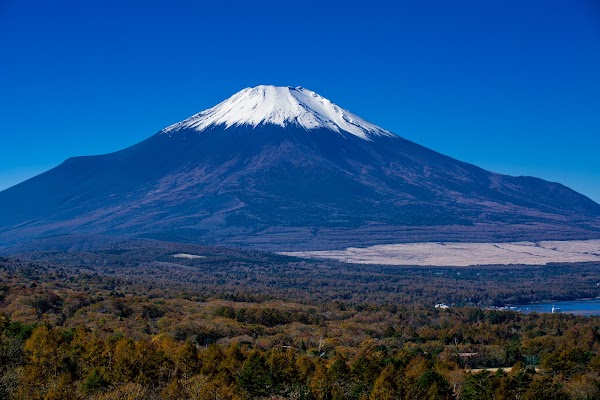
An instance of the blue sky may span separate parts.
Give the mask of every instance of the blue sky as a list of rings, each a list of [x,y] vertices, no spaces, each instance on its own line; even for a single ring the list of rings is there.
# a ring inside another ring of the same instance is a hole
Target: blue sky
[[[168,125],[211,106],[243,88],[263,84],[306,86],[368,120],[404,137],[454,157],[494,171],[518,175],[531,175],[563,183],[600,202],[600,4],[597,0],[437,0],[382,2],[275,2],[253,1],[242,2],[152,1],[56,1],[0,0],[0,190],[57,165],[70,156],[106,153],[134,144]]]

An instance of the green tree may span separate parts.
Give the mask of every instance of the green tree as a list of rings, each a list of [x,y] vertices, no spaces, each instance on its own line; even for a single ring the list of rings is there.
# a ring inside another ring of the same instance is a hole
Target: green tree
[[[241,390],[247,393],[251,398],[255,398],[272,394],[273,388],[273,382],[269,371],[266,367],[266,361],[262,355],[256,349],[249,354],[249,356],[243,364],[237,378],[237,382]]]
[[[469,374],[466,378],[463,390],[463,400],[473,400],[492,399],[494,394],[494,384],[493,379],[488,371],[481,371],[481,372]]]

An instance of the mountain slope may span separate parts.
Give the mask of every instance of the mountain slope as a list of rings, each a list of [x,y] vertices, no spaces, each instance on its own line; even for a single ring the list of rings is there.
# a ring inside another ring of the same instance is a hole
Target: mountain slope
[[[334,248],[349,245],[401,242],[417,240],[500,240],[590,238],[600,237],[600,205],[562,185],[528,177],[513,177],[492,173],[429,150],[367,122],[306,89],[262,86],[240,92],[217,106],[163,130],[141,143],[113,154],[69,159],[56,168],[0,193],[0,242],[6,243],[48,235],[97,233],[116,235],[140,235],[173,240],[235,244],[288,249]]]

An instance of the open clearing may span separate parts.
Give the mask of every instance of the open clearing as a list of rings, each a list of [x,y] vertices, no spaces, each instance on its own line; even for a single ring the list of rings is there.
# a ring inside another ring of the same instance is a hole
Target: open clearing
[[[285,252],[279,254],[308,258],[319,258],[334,259],[349,263],[395,265],[430,266],[461,266],[484,265],[509,265],[513,264],[542,265],[559,262],[600,262],[600,240],[579,240],[574,241],[509,242],[505,243],[421,243],[378,245],[364,248],[351,247],[344,250],[320,251]]]

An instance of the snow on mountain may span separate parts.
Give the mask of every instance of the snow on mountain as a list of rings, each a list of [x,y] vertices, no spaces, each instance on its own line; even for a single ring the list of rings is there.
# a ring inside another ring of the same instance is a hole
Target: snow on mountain
[[[217,105],[207,110],[201,112],[187,119],[164,129],[162,133],[168,134],[181,129],[194,129],[200,131],[212,126],[223,125],[227,128],[243,125],[248,125],[255,127],[264,124],[271,124],[285,127],[290,124],[299,126],[307,130],[311,130],[325,128],[339,133],[346,132],[368,141],[374,136],[396,136],[390,132],[366,121],[333,103],[327,99],[314,92],[301,87],[281,87],[264,85],[244,89]]]

